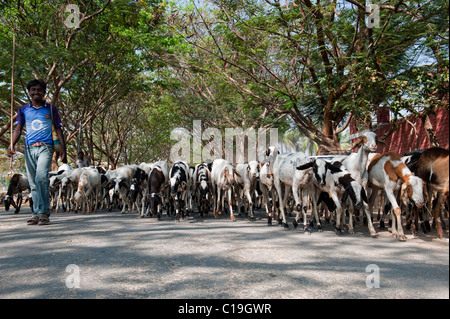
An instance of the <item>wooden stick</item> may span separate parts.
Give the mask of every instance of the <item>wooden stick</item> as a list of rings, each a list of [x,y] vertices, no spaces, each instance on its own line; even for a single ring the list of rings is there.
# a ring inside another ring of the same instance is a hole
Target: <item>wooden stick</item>
[[[14,113],[13,115],[14,107],[14,81],[15,61],[15,30],[13,30],[13,42],[12,63],[11,84],[11,114],[10,127],[11,131],[10,136],[10,146],[11,152],[13,149],[13,121]],[[13,154],[10,159],[10,169],[12,169],[13,161]]]

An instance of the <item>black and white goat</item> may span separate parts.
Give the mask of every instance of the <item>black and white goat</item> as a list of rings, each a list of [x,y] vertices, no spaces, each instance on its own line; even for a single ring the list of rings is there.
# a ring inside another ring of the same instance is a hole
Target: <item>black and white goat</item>
[[[200,215],[202,217],[209,212],[212,194],[211,173],[206,163],[202,163],[197,165],[196,165],[194,173],[194,196],[196,200]]]
[[[343,216],[344,207],[362,208],[364,204],[368,202],[366,192],[359,182],[352,178],[351,174],[347,171],[341,163],[337,161],[331,163],[320,159],[315,159],[309,163],[297,167],[298,170],[302,170],[313,167],[314,162],[324,161],[321,164],[317,165],[317,168],[324,165],[326,171],[325,175],[325,180],[323,183],[322,176],[320,182],[317,178],[321,176],[315,172],[312,175],[313,180],[320,191],[328,194],[336,207],[336,221],[335,230],[337,233],[341,233],[341,221]],[[354,234],[353,223],[353,209],[349,209],[350,214],[349,221],[349,233]],[[371,235],[376,235],[375,231],[370,222],[369,227]],[[365,210],[367,215],[369,213]]]
[[[293,177],[293,193],[298,195],[300,192],[310,196],[312,204],[312,216],[314,216],[319,231],[322,231],[322,226],[318,215],[318,211],[317,207],[320,189],[326,185],[326,175],[327,171],[326,164],[327,162],[321,159],[309,158],[308,162],[302,164],[297,166]],[[299,203],[297,206],[297,214],[293,224],[297,228],[301,210],[303,210],[306,215],[306,200],[303,201],[303,208]]]
[[[105,174],[103,174],[102,182],[103,198],[102,202],[106,202],[106,207],[110,212],[115,206],[119,207],[118,200],[118,195],[116,195],[114,190],[115,186],[115,179],[117,174],[116,170],[109,169]]]
[[[149,175],[145,170],[140,167],[137,167],[133,175],[129,189],[129,194],[132,205],[131,211],[133,212],[136,205],[137,211],[142,213],[140,206],[141,201],[143,204],[143,199],[148,191],[148,179]]]
[[[23,196],[22,192],[26,190],[30,190],[28,179],[26,174],[14,174],[11,179],[8,187],[7,194],[3,197],[2,201],[5,205],[5,210],[8,211],[11,205],[15,208],[14,214],[18,214],[20,210],[23,200]],[[30,207],[33,212],[33,202],[31,196],[29,196]],[[17,203],[15,202],[13,197],[17,193]]]
[[[187,163],[183,161],[178,161],[173,164],[169,174],[170,182],[170,194],[175,203],[176,218],[179,222],[180,217],[184,218],[186,214],[186,211],[188,203],[188,193],[190,189],[190,171],[189,167]]]

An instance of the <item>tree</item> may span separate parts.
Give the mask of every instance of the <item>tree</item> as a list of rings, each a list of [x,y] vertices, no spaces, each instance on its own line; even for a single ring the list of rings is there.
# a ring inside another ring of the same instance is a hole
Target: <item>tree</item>
[[[437,5],[415,1],[387,1],[380,5],[380,28],[370,28],[366,22],[366,7],[364,2],[357,0],[339,2],[330,0],[313,3],[309,0],[285,1],[291,5],[284,6],[281,1],[207,1],[207,6],[199,9],[194,2],[184,10],[178,8],[172,12],[172,29],[190,45],[189,55],[175,56],[186,69],[201,72],[202,78],[220,79],[243,96],[261,107],[260,114],[288,116],[294,121],[301,133],[319,145],[323,151],[340,149],[339,134],[343,132],[353,118],[367,118],[377,107],[388,105],[402,98],[397,94],[393,94],[396,77],[417,65],[415,46],[427,45],[431,47],[448,48],[446,41],[440,41],[438,47],[432,37],[448,39],[448,29],[442,27],[443,14],[436,11]],[[446,58],[440,54],[432,59]],[[422,50],[423,55],[430,53]]]
[[[130,92],[148,92],[150,76],[143,76],[143,72],[151,72],[154,67],[152,55],[159,50],[164,50],[166,38],[160,30],[161,19],[164,8],[159,1],[141,1],[133,3],[126,1],[97,0],[88,2],[76,1],[77,9],[71,13],[65,11],[70,7],[66,1],[39,2],[29,1],[1,2],[0,9],[2,16],[0,47],[2,53],[0,61],[1,70],[7,70],[0,73],[0,105],[3,112],[0,117],[3,128],[0,135],[0,142],[5,146],[10,145],[5,135],[9,130],[9,101],[11,58],[12,48],[11,44],[12,34],[16,33],[17,43],[16,72],[15,77],[21,85],[15,87],[15,111],[27,101],[24,85],[30,78],[42,78],[48,82],[48,97],[51,103],[58,105],[67,137],[67,142],[71,143],[78,137],[80,120],[84,131],[94,132],[97,118],[105,115],[112,104],[127,103],[121,101],[129,96]],[[76,148],[69,144],[70,155],[76,154]],[[74,19],[79,18],[78,24]],[[94,151],[90,142],[89,147]]]

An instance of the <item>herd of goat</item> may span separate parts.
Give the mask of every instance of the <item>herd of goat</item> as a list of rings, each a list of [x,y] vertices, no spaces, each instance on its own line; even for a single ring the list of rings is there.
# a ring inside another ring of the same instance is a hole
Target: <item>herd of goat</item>
[[[406,240],[401,220],[403,210],[407,215],[407,226],[416,234],[420,227],[426,232],[430,230],[428,219],[432,216],[439,238],[444,237],[444,216],[448,216],[449,198],[449,151],[441,148],[414,151],[403,156],[392,152],[381,154],[375,153],[377,146],[375,133],[367,132],[358,138],[359,151],[347,156],[342,155],[329,159],[308,156],[302,152],[280,154],[274,145],[266,149],[266,159],[262,162],[255,161],[234,165],[223,159],[217,159],[189,167],[185,161],[174,162],[170,169],[166,160],[150,164],[125,165],[113,170],[105,170],[100,167],[79,168],[73,169],[66,165],[61,166],[58,171],[49,173],[51,201],[51,208],[57,212],[61,210],[87,213],[105,208],[109,210],[120,208],[122,213],[138,211],[141,217],[155,216],[159,219],[164,210],[169,216],[173,214],[178,221],[196,206],[201,217],[212,209],[214,217],[224,216],[226,206],[230,217],[234,222],[236,209],[247,214],[249,219],[255,219],[254,205],[264,206],[270,225],[274,217],[284,228],[289,228],[286,217],[286,211],[295,211],[294,228],[302,221],[306,233],[313,225],[322,231],[321,214],[334,223],[335,231],[340,234],[345,223],[350,234],[354,233],[354,221],[361,211],[371,236],[377,236],[371,213],[377,208],[380,227],[384,227],[384,216],[380,217],[380,212],[386,214],[390,212],[391,233],[400,240]],[[23,199],[22,192],[29,188],[26,174],[15,174],[11,179],[7,194],[2,200],[7,211],[12,204],[18,213]],[[16,203],[12,197],[18,194]],[[308,206],[311,213],[308,221]]]

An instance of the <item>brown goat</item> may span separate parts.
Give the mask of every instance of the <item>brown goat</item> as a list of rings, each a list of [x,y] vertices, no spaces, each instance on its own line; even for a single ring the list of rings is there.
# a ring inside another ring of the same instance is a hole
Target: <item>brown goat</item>
[[[449,208],[449,150],[435,147],[426,150],[421,154],[414,168],[415,173],[426,182],[429,187],[437,192],[437,200],[432,210],[432,214],[434,218],[438,234],[441,239],[443,237],[442,222],[440,216],[440,208],[444,200]]]

